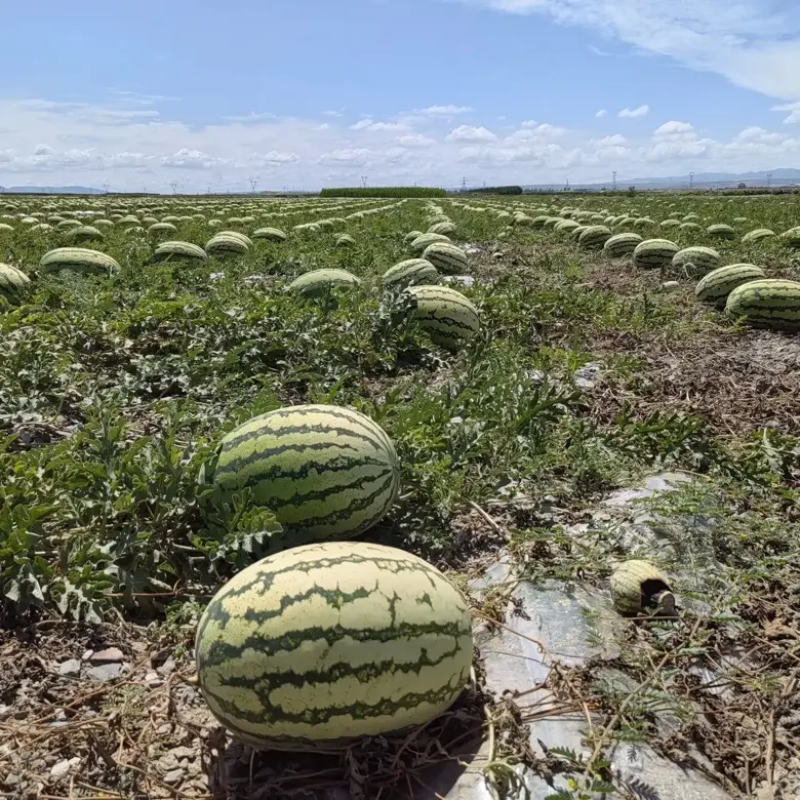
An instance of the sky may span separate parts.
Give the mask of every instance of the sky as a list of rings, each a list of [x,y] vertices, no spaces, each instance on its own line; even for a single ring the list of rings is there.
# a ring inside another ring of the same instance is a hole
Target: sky
[[[0,186],[107,186],[113,191],[203,192],[299,189],[357,185],[407,185],[468,186],[599,181],[610,184],[615,170],[619,182],[648,177],[800,167],[800,5],[794,0],[265,0],[169,0],[116,4],[103,0],[41,0],[7,5],[3,12],[3,63],[14,67],[0,71]]]

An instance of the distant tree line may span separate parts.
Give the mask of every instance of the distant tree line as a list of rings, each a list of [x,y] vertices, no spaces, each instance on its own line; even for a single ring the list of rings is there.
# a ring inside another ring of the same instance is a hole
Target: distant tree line
[[[323,189],[320,193],[320,197],[337,198],[413,198],[444,197],[448,193],[443,189],[428,187],[346,187],[344,188],[331,188]]]
[[[521,186],[500,186],[498,187],[484,187],[465,190],[463,193],[470,194],[486,194],[509,195],[523,195],[523,190]]]

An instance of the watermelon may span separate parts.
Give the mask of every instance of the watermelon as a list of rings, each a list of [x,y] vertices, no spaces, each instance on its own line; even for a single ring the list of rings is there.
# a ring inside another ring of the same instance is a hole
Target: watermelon
[[[742,238],[742,243],[747,243],[758,242],[768,238],[772,238],[776,235],[772,230],[764,228],[756,229],[745,234]]]
[[[382,281],[385,288],[406,288],[410,286],[426,284],[439,284],[439,274],[433,264],[422,258],[404,260],[390,268],[383,276]]]
[[[97,227],[91,226],[81,226],[69,230],[67,239],[77,242],[84,242],[104,239],[104,234]]]
[[[767,328],[778,330],[795,331],[800,330],[800,283],[791,280],[769,279],[762,279],[745,283],[732,290],[727,299],[725,310],[727,315],[734,318],[745,318],[748,324],[754,327]]]
[[[586,228],[578,237],[578,246],[584,249],[595,250],[602,249],[606,241],[611,238],[612,232],[608,227],[600,225],[594,225]]]
[[[671,263],[676,253],[679,252],[679,247],[674,243],[668,240],[660,239],[650,239],[642,242],[634,249],[632,258],[634,266],[644,269],[657,269],[666,267]]]
[[[166,222],[156,222],[148,227],[148,232],[153,235],[170,234],[177,232],[177,228],[174,224]]]
[[[280,409],[251,419],[223,438],[213,480],[225,492],[250,487],[255,503],[274,512],[279,523],[292,534],[317,540],[352,537],[364,532],[378,522],[392,505],[399,489],[399,464],[394,445],[381,427],[359,412],[331,405],[302,405]]]
[[[717,223],[709,226],[706,230],[707,234],[720,239],[733,239],[737,236],[734,228],[726,224]]]
[[[429,334],[433,342],[451,350],[457,349],[467,340],[475,335],[480,327],[480,320],[478,311],[469,299],[451,287],[425,285],[408,288],[407,293],[411,301],[411,319]]]
[[[180,241],[168,241],[160,244],[156,247],[153,258],[153,262],[180,261],[195,262],[199,264],[205,263],[208,257],[207,253],[200,247],[191,243]]]
[[[404,236],[404,243],[409,245],[416,239],[424,235],[424,233],[416,230],[410,232]]]
[[[618,258],[631,255],[639,244],[644,240],[639,234],[632,233],[621,233],[614,235],[607,239],[603,247],[605,254],[612,258]]]
[[[238,573],[216,593],[204,611],[196,633],[195,655],[199,687],[214,717],[237,738],[259,749],[294,750],[347,747],[360,737],[406,732],[429,722],[452,706],[469,682],[473,649],[471,617],[464,597],[440,571],[417,556],[392,547],[362,542],[325,542],[298,547],[267,557]]]
[[[342,289],[356,287],[361,283],[360,279],[348,271],[340,269],[317,269],[301,275],[289,284],[288,290],[304,296],[317,296],[334,289]]]
[[[234,236],[229,232],[220,232],[212,237],[205,245],[205,251],[209,257],[221,258],[244,255],[249,251],[249,245],[238,236]]]
[[[673,256],[672,266],[689,277],[701,277],[719,267],[722,262],[722,258],[716,250],[706,247],[695,246],[682,249]]]
[[[425,249],[422,255],[422,258],[433,264],[436,269],[447,274],[464,274],[467,270],[467,255],[461,248],[449,242],[434,242]]]
[[[3,297],[8,303],[16,305],[21,302],[30,287],[31,282],[27,275],[15,267],[6,264],[0,263],[0,297]]]
[[[729,294],[740,285],[756,280],[764,279],[766,277],[764,271],[756,265],[743,263],[720,267],[706,274],[698,283],[695,292],[698,300],[724,308]]]
[[[337,239],[335,245],[338,248],[344,248],[356,246],[356,242],[354,238],[348,234],[341,234]]]
[[[676,219],[667,219],[660,222],[660,227],[666,229],[673,228],[677,228],[681,226],[681,222]]]
[[[456,227],[454,223],[450,221],[443,221],[431,225],[428,229],[428,233],[444,235],[448,236],[456,232]]]
[[[432,244],[441,242],[450,243],[449,237],[441,234],[429,233],[425,233],[413,240],[409,245],[411,252],[417,255],[421,255],[427,247]]]
[[[66,247],[52,250],[46,253],[40,261],[40,268],[46,272],[53,272],[66,269],[87,274],[109,275],[119,270],[120,266],[116,260],[105,253],[89,249],[74,247]]]
[[[579,227],[579,223],[574,220],[568,219],[564,219],[556,225],[554,229],[557,233],[565,234],[569,233],[576,228]]]
[[[781,238],[788,247],[795,249],[800,248],[800,227],[797,227],[790,229],[781,234]]]
[[[282,230],[271,227],[267,227],[265,228],[261,228],[255,231],[252,236],[253,239],[258,240],[258,239],[276,242],[281,242],[286,241],[287,235]]]

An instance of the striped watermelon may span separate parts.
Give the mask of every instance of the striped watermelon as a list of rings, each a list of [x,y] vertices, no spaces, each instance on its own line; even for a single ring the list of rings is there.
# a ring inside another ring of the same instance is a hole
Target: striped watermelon
[[[200,264],[206,262],[208,257],[207,253],[200,247],[191,243],[180,241],[169,241],[161,243],[157,246],[154,252],[153,261],[157,263],[168,261],[180,261],[195,262]]]
[[[249,246],[241,237],[232,235],[230,232],[220,232],[212,237],[205,245],[205,251],[209,257],[221,258],[245,255],[249,250]]]
[[[736,236],[736,232],[733,227],[726,224],[717,223],[709,226],[705,231],[711,236],[722,239],[734,239]]]
[[[174,224],[166,222],[157,222],[148,226],[148,233],[154,235],[171,234],[177,232],[177,228]]]
[[[288,290],[304,296],[317,296],[335,289],[343,289],[356,287],[361,283],[360,279],[348,271],[340,269],[317,269],[301,275],[289,284]]]
[[[40,261],[40,268],[46,272],[53,272],[66,269],[87,274],[109,275],[119,270],[120,266],[116,260],[105,253],[89,249],[74,247],[66,247],[52,250],[46,253]]]
[[[14,231],[14,227],[6,223],[0,223],[0,234],[12,233]]]
[[[30,287],[31,282],[27,275],[15,267],[6,264],[0,263],[0,297],[3,297],[8,303],[16,305],[21,302]]]
[[[632,223],[634,227],[641,228],[645,228],[655,226],[655,221],[648,217],[635,218]]]
[[[424,235],[424,233],[420,231],[414,231],[410,232],[404,236],[404,240],[403,240],[405,244],[410,244],[416,239]]]
[[[466,253],[459,247],[449,242],[435,242],[427,247],[422,254],[422,258],[433,264],[436,269],[447,274],[464,274],[467,270],[468,266]]]
[[[769,328],[777,330],[794,331],[800,330],[800,283],[788,280],[770,279],[762,279],[745,283],[736,288],[729,294],[725,308],[726,314],[734,318],[744,317],[748,323],[754,327]]]
[[[415,239],[410,243],[409,247],[412,252],[417,255],[421,255],[425,250],[426,248],[435,243],[450,243],[449,237],[441,234],[429,233],[425,233]]]
[[[68,231],[68,239],[79,243],[104,239],[104,234],[97,227],[91,226],[79,226]]]
[[[326,542],[297,547],[269,557],[241,571],[218,591],[205,609],[197,629],[195,654],[199,686],[212,713],[234,736],[257,748],[285,750],[346,747],[359,737],[397,733],[426,724],[453,704],[469,682],[473,648],[471,618],[465,598],[436,568],[416,556],[395,548],[360,542]]]
[[[781,238],[787,246],[796,249],[800,248],[800,227],[797,227],[790,229],[781,234]]]
[[[434,224],[429,227],[427,233],[439,234],[448,236],[456,232],[456,227],[454,223],[450,221],[443,221]]]
[[[383,518],[395,499],[399,488],[399,464],[394,445],[381,427],[359,412],[331,405],[303,405],[284,408],[253,418],[223,438],[213,481],[226,492],[250,487],[255,503],[274,512],[279,523],[297,536],[321,539],[352,537],[364,532]]]
[[[667,219],[660,222],[660,227],[666,229],[672,228],[676,228],[680,227],[681,223],[678,219]]]
[[[428,333],[433,342],[451,350],[457,349],[467,340],[475,335],[481,326],[478,311],[469,299],[451,287],[425,285],[412,287],[406,291],[412,302],[411,319]]]
[[[662,269],[670,265],[676,253],[679,252],[679,247],[674,243],[668,240],[660,239],[650,239],[642,242],[634,249],[632,258],[634,266],[644,269]]]
[[[707,247],[695,246],[682,249],[673,256],[672,266],[689,277],[702,277],[720,266],[722,262],[722,257],[716,250]]]
[[[286,241],[287,237],[286,233],[279,229],[271,227],[264,228],[261,228],[255,231],[251,237],[255,240],[259,239],[276,242],[281,242]]]
[[[764,228],[756,229],[745,234],[742,238],[742,243],[747,243],[758,242],[768,238],[772,238],[776,235],[772,230]]]
[[[356,245],[356,241],[351,235],[347,234],[342,234],[338,236],[335,245],[338,248],[343,248],[352,247]]]
[[[735,288],[749,282],[766,278],[764,271],[758,266],[743,263],[720,267],[705,275],[698,283],[695,292],[696,296],[700,301],[705,302],[721,307],[725,306],[728,296]]]
[[[579,223],[574,220],[568,219],[564,219],[556,225],[554,229],[557,233],[563,234],[567,234],[576,228],[579,227]]]
[[[390,268],[383,276],[382,281],[385,288],[406,288],[410,286],[426,284],[439,284],[439,274],[433,264],[422,258],[404,260]]]
[[[578,227],[573,228],[566,233],[567,237],[572,240],[577,241],[582,233],[587,230],[591,226],[582,225],[578,225]]]
[[[584,249],[595,250],[602,249],[606,241],[611,238],[612,232],[608,227],[600,225],[594,225],[586,228],[578,237],[578,246]]]
[[[639,234],[632,233],[619,233],[607,239],[603,247],[605,254],[612,258],[618,258],[631,255],[639,244],[644,240]]]

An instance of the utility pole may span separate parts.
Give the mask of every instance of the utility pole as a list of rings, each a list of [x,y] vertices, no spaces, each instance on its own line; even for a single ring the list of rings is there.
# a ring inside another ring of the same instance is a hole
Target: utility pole
[[[366,188],[367,186],[367,180],[368,176],[361,176],[362,184],[362,188]]]
[[[178,185],[177,182],[172,182],[169,184],[173,192],[173,194],[177,194],[177,189]]]
[[[773,173],[769,172],[771,173],[767,173],[766,177],[767,179],[767,184],[768,188],[770,188],[772,183]]]
[[[255,194],[256,188],[258,181],[257,179],[251,179],[253,178],[249,179],[249,182],[251,186],[251,190],[252,194]]]
[[[210,195],[211,193],[211,187],[212,186],[208,185],[206,194]]]
[[[463,177],[462,180],[462,193],[465,192],[466,192],[467,181],[466,177]]]
[[[693,188],[693,183],[695,174],[693,171],[689,173],[690,182],[689,185],[690,192]]]
[[[612,173],[613,178],[612,181],[612,187],[613,191],[617,191],[617,172],[615,169]]]
[[[110,188],[108,183],[104,183],[103,186],[105,191],[105,195],[109,193],[109,188]]]
[[[569,179],[567,176],[564,191],[569,191],[570,189],[570,184]]]

